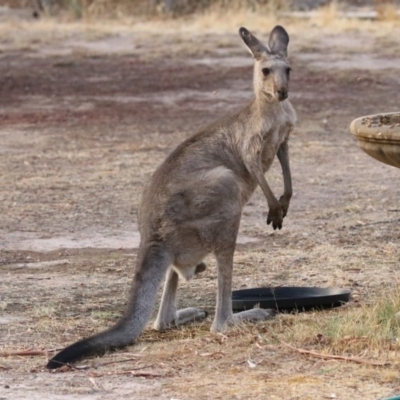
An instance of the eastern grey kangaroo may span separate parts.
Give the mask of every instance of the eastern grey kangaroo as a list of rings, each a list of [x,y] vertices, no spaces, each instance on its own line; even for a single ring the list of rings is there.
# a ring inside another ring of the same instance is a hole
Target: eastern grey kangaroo
[[[290,69],[287,59],[288,34],[282,26],[276,26],[270,34],[268,46],[264,45],[245,28],[240,28],[239,34],[254,57],[254,83],[255,99],[242,110],[211,125],[180,144],[157,169],[144,190],[139,211],[139,226],[141,240],[128,308],[116,325],[103,332],[70,345],[49,361],[46,367],[53,369],[90,355],[99,355],[110,349],[125,346],[133,342],[143,331],[152,313],[159,286],[166,275],[160,308],[154,325],[154,329],[162,329],[206,317],[206,312],[195,308],[176,310],[176,294],[179,276],[187,281],[206,268],[202,260],[208,253],[214,253],[217,261],[218,283],[215,316],[211,327],[211,331],[222,331],[228,326],[243,321],[265,320],[274,315],[272,311],[257,308],[233,314],[231,297],[233,258],[242,210],[257,186],[261,187],[269,207],[267,221],[274,229],[282,227],[282,222],[287,213],[292,193],[292,187],[288,151],[288,139],[296,120],[296,114],[288,99],[288,88]],[[278,200],[270,189],[264,175],[273,162],[276,154],[283,170],[284,193]]]

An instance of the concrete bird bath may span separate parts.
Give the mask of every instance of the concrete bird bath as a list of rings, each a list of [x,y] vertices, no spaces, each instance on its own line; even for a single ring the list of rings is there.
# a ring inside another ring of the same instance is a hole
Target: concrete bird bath
[[[400,111],[394,113],[376,114],[358,118],[353,121],[350,126],[351,131],[358,141],[359,147],[369,155],[377,160],[395,167],[400,168]]]

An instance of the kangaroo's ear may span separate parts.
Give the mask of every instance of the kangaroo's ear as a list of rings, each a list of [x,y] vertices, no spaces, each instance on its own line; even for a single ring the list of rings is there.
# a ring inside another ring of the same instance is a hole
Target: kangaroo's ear
[[[269,43],[270,52],[273,54],[280,54],[285,56],[286,58],[287,54],[287,48],[289,41],[289,37],[286,31],[282,26],[278,25],[271,31],[269,39]]]
[[[242,27],[239,29],[239,33],[244,42],[255,59],[259,59],[263,56],[262,55],[267,53],[267,48],[253,35],[246,29],[246,28]]]

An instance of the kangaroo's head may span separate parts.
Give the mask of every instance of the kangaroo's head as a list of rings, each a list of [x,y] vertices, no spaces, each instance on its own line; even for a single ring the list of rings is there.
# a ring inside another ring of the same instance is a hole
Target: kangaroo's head
[[[286,31],[283,27],[278,25],[271,31],[268,43],[268,46],[263,45],[260,41],[245,28],[240,28],[239,33],[255,60],[254,75],[254,87],[256,96],[266,97],[269,101],[284,101],[288,96],[288,90],[289,78],[291,69],[287,59],[287,48],[289,41],[289,37]]]

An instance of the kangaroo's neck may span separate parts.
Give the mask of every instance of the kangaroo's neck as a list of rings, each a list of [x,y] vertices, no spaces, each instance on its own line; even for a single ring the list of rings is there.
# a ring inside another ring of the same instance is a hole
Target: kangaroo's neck
[[[262,115],[268,115],[268,113],[273,113],[282,111],[283,107],[283,102],[278,101],[271,96],[265,93],[256,93],[255,98],[252,104],[252,108],[255,112],[259,112]]]
[[[284,111],[282,102],[277,101],[267,97],[264,95],[260,95],[255,98],[253,102],[249,104],[248,108],[244,110],[244,115],[243,115],[250,124],[246,124],[247,126],[247,130],[246,135],[262,134],[272,129],[276,123],[280,120],[279,115],[283,113]]]
[[[257,88],[257,85],[254,85],[255,102],[256,102],[261,105],[267,106],[271,104],[279,104],[280,102],[275,99],[272,95],[266,92],[262,91]]]

